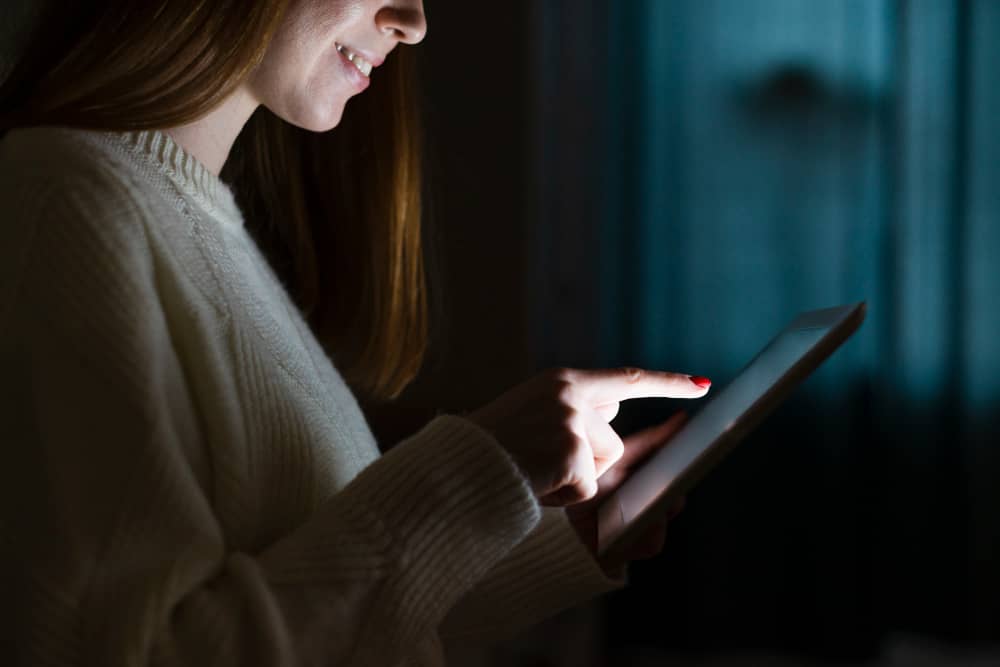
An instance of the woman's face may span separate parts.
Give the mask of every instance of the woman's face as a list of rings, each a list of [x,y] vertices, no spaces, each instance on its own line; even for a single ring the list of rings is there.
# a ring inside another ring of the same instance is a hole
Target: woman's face
[[[422,40],[427,30],[422,0],[291,0],[286,14],[260,66],[249,79],[248,89],[255,99],[285,121],[308,130],[320,132],[330,130],[338,124],[346,103],[350,97],[363,91],[369,84],[369,76],[378,76],[377,68],[398,43],[414,44]]]

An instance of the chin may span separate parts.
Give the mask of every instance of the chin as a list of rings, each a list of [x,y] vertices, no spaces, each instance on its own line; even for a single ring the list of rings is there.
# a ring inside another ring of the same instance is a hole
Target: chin
[[[335,103],[319,108],[296,108],[293,113],[277,114],[285,121],[297,127],[310,131],[320,133],[329,131],[335,128],[341,121],[345,105]]]
[[[338,112],[335,116],[328,114],[323,118],[313,117],[306,121],[302,122],[293,122],[292,124],[304,129],[314,132],[320,133],[329,131],[335,128],[339,124],[343,114]]]

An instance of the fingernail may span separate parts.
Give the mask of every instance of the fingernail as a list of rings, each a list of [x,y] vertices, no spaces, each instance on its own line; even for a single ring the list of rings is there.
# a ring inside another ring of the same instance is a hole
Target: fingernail
[[[712,383],[710,379],[706,377],[698,376],[690,376],[690,379],[693,383],[701,388],[706,388],[710,387]]]

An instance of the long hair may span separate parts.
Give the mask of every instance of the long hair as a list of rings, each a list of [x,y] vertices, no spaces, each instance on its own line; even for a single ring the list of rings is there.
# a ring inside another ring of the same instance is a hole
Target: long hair
[[[220,177],[232,187],[249,230],[347,382],[368,400],[395,399],[418,374],[427,350],[430,318],[421,211],[421,140],[412,50],[398,48],[377,71],[367,92],[350,101],[337,129],[320,135],[287,124],[261,106],[239,135]],[[49,4],[23,54],[0,89],[0,133],[19,126],[55,125],[113,131],[162,129],[189,123],[216,107],[260,65],[289,0],[108,0],[101,2],[60,0]]]

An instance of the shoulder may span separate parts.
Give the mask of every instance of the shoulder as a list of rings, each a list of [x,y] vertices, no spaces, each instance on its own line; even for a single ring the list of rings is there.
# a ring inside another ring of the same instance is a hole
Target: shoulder
[[[44,291],[48,302],[60,295],[68,299],[86,289],[93,298],[152,282],[153,272],[147,227],[150,214],[141,188],[130,175],[126,164],[115,161],[113,153],[92,140],[93,133],[65,128],[40,127],[11,130],[0,143],[0,208],[5,219],[0,228],[0,303],[11,304],[20,298],[41,297]]]
[[[12,253],[23,254],[33,247],[44,253],[53,246],[74,245],[82,252],[88,249],[97,251],[101,245],[109,246],[107,250],[122,250],[122,243],[132,246],[145,244],[144,224],[150,216],[143,200],[149,196],[130,172],[127,163],[119,159],[97,139],[102,134],[82,130],[52,127],[12,129],[0,143],[0,207],[7,222],[0,229],[0,252],[7,260]]]
[[[84,214],[95,214],[99,218],[119,219],[122,213],[139,213],[139,204],[144,194],[140,183],[131,175],[127,164],[108,149],[107,134],[69,128],[50,127],[12,129],[0,143],[0,204],[9,216],[30,217],[31,212],[44,211],[50,215],[75,211]]]

